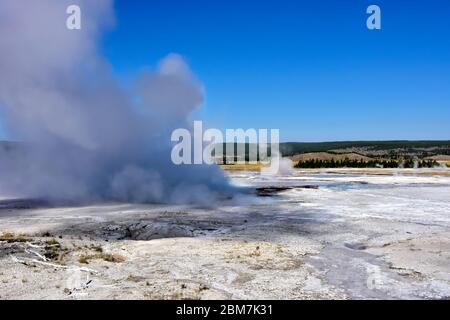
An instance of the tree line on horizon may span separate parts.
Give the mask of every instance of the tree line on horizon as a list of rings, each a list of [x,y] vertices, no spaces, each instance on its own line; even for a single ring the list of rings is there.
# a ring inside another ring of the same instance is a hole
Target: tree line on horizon
[[[327,160],[314,159],[306,160],[300,160],[295,166],[295,168],[363,168],[432,168],[439,165],[438,161],[432,160],[427,160],[415,161],[411,159],[401,160],[396,160],[392,159],[388,160],[351,160],[347,158],[343,160],[333,160],[335,159]]]

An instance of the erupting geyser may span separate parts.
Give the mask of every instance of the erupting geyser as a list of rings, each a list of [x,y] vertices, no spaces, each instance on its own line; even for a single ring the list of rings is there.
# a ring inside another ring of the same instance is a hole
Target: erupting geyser
[[[102,30],[113,23],[113,6],[110,0],[83,1],[45,0],[38,1],[2,0],[0,4],[0,110],[11,135],[16,140],[24,142],[0,156],[0,194],[65,201],[113,200],[139,202],[192,202],[209,203],[214,199],[234,192],[219,167],[202,165],[174,166],[170,159],[170,134],[173,129],[187,126],[186,118],[203,100],[202,86],[179,55],[172,54],[163,59],[156,70],[141,72],[132,90],[123,90],[112,76],[109,64],[102,57],[97,46]],[[82,8],[82,30],[68,30],[65,26],[67,5],[76,4]]]

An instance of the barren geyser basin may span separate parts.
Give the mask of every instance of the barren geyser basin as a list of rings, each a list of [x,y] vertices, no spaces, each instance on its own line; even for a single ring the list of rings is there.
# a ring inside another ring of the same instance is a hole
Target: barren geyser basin
[[[255,187],[255,193],[227,199],[206,208],[186,205],[141,205],[112,203],[79,207],[49,207],[38,201],[3,198],[0,203],[0,298],[67,299],[212,299],[216,298],[245,299],[372,299],[387,298],[449,299],[450,294],[450,177],[447,170],[364,170],[337,169],[333,170],[297,171],[285,176],[266,176],[257,172],[235,171],[227,172],[234,184]]]
[[[182,302],[166,304],[167,316],[270,316],[290,310],[271,300],[450,300],[450,41],[450,1],[361,1],[246,1],[232,0],[196,1],[164,0],[142,1],[109,0],[0,0],[0,300],[195,300],[194,304]],[[146,302],[146,314],[159,312]],[[303,305],[293,311],[304,315]],[[202,303],[197,300],[221,300],[213,303]]]

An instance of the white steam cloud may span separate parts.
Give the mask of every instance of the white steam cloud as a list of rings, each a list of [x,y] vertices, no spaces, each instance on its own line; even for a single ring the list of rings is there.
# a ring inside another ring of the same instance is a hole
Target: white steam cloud
[[[113,200],[139,202],[191,202],[207,204],[219,197],[228,196],[234,192],[220,168],[213,166],[174,166],[170,159],[170,133],[174,128],[185,127],[189,114],[203,102],[203,86],[194,76],[181,56],[172,54],[163,59],[156,70],[142,72],[132,90],[125,90],[118,85],[111,74],[110,67],[98,51],[99,38],[103,29],[114,23],[113,4],[111,0],[1,0],[0,5],[0,111],[4,116],[7,127],[16,139],[25,142],[25,147],[10,150],[7,154],[0,155],[0,194],[68,201]],[[68,30],[65,25],[67,17],[66,7],[77,3],[82,9],[82,30]]]

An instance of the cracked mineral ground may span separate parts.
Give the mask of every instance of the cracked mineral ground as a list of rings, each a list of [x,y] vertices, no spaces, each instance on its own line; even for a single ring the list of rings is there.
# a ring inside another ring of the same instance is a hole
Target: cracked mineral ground
[[[257,172],[235,171],[228,172],[234,184],[254,188],[254,193],[212,204],[208,208],[182,205],[123,204],[107,203],[85,206],[53,207],[43,201],[0,197],[0,299],[448,299],[450,295],[450,177],[447,171],[393,170],[389,171],[371,170],[359,171],[338,169],[325,171],[298,171],[286,176],[264,176]]]

